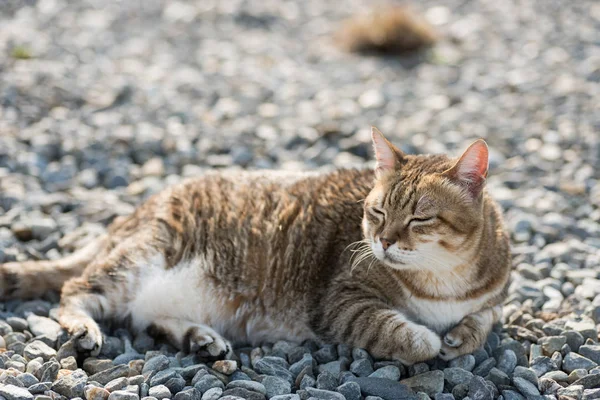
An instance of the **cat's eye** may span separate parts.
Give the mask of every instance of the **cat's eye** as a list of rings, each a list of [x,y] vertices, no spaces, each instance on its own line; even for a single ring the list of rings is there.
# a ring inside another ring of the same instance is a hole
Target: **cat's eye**
[[[381,218],[385,218],[385,213],[382,209],[375,207],[371,207],[373,208],[369,208],[370,214],[379,219]]]
[[[413,222],[418,223],[423,223],[432,221],[437,217],[433,216],[428,216],[430,217],[413,217],[409,222],[409,224],[412,224]]]

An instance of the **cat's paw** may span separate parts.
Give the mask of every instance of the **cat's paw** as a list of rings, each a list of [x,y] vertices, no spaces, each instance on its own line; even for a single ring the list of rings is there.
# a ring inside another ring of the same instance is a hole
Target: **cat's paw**
[[[188,344],[190,353],[197,353],[201,356],[213,358],[230,358],[233,353],[231,344],[216,332],[211,329],[201,325],[198,325],[190,328],[188,332],[189,343]]]
[[[403,341],[402,346],[404,351],[397,353],[394,358],[398,359],[404,364],[408,365],[429,360],[435,358],[440,352],[442,345],[439,335],[425,326],[411,323],[407,327],[405,332],[403,332],[403,338],[399,339]]]
[[[85,352],[90,352],[91,356],[96,356],[100,353],[103,342],[103,338],[101,330],[95,322],[90,322],[78,324],[72,328],[70,333],[77,343],[78,350]]]
[[[446,334],[443,339],[443,344],[439,354],[440,358],[447,361],[451,360],[462,355],[471,353],[482,345],[477,337],[478,335],[474,334],[473,329],[462,323],[461,323]]]

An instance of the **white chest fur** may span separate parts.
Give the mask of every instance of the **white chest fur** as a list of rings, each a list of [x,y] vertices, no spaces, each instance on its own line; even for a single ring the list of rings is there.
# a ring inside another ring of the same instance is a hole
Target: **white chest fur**
[[[413,296],[408,298],[407,305],[407,310],[412,318],[439,333],[444,332],[460,322],[466,316],[480,310],[487,298],[479,298],[471,300],[461,301],[455,301],[447,300],[441,301],[418,298]]]

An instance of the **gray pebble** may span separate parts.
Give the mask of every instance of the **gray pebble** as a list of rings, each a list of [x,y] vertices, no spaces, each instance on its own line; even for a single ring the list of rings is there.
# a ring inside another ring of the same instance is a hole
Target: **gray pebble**
[[[166,386],[162,385],[156,385],[158,386],[154,386],[150,387],[149,392],[149,396],[154,397],[158,399],[171,399],[172,395],[170,391]]]

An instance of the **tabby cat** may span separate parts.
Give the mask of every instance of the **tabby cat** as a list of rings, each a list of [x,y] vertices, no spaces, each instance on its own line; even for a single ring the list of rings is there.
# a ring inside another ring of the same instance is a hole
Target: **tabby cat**
[[[179,349],[216,357],[227,357],[231,351],[230,341],[255,344],[276,340],[341,342],[366,349],[376,356],[394,358],[408,364],[439,357],[448,360],[481,347],[493,324],[500,319],[500,305],[506,293],[510,269],[509,247],[499,209],[484,188],[488,167],[488,147],[482,139],[473,143],[457,161],[442,155],[406,155],[374,128],[372,135],[377,163],[375,170],[340,170],[329,173],[236,172],[213,173],[181,183],[152,197],[129,217],[120,217],[109,226],[107,234],[63,260],[2,264],[0,290],[3,299],[40,296],[45,290],[62,290],[59,323],[77,338],[79,350],[97,355],[104,340],[96,320],[128,321],[136,332],[150,328],[163,334]]]

